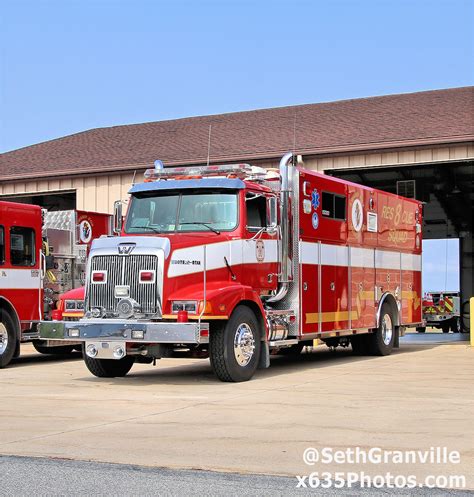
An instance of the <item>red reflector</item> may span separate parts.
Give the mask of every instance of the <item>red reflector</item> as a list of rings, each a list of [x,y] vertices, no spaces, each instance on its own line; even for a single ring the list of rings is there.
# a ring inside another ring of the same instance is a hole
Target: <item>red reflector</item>
[[[63,314],[61,310],[57,309],[56,309],[51,312],[51,316],[52,320],[57,321],[61,321],[63,316],[61,315]]]
[[[209,331],[207,330],[200,330],[200,336],[205,337],[209,336]]]
[[[105,273],[103,272],[94,272],[92,276],[92,280],[95,282],[104,282],[105,280]]]
[[[188,312],[183,310],[179,311],[178,310],[177,321],[177,322],[184,323],[184,322],[188,322]]]
[[[149,282],[153,281],[154,277],[154,273],[151,271],[141,271],[140,274],[140,281],[145,282]]]

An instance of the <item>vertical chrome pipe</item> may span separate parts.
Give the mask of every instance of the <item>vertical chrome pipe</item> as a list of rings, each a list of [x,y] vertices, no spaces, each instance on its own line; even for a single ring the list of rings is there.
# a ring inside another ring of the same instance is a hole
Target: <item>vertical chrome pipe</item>
[[[281,236],[279,249],[280,269],[280,274],[279,279],[280,285],[276,294],[265,301],[269,302],[276,302],[282,300],[288,292],[289,284],[289,247],[291,242],[290,235],[290,185],[289,176],[291,171],[290,166],[294,155],[291,151],[284,155],[280,161],[279,169],[281,178],[280,201],[280,224]]]

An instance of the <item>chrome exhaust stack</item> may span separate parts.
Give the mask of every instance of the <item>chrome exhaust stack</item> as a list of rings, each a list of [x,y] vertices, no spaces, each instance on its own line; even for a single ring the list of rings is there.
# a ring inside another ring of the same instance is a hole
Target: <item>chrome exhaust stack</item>
[[[289,180],[290,170],[290,166],[292,166],[293,153],[289,152],[280,159],[279,170],[281,179],[280,202],[280,220],[281,238],[279,246],[279,257],[281,266],[279,278],[280,285],[276,294],[268,298],[265,302],[277,302],[281,300],[287,295],[289,287],[289,263],[288,258],[289,254],[290,234],[289,203],[290,197],[290,184]]]

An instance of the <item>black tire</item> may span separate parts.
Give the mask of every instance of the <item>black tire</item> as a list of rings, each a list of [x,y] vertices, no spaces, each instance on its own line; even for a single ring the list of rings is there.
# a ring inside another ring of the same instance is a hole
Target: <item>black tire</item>
[[[135,361],[134,356],[126,356],[123,358],[118,360],[112,359],[99,359],[91,358],[85,354],[83,349],[83,356],[85,364],[88,369],[95,377],[106,378],[125,377],[132,367]]]
[[[15,330],[15,324],[10,314],[5,310],[0,308],[0,368],[6,367],[11,362],[17,348],[17,338]]]
[[[211,330],[209,347],[210,359],[211,365],[215,374],[221,381],[228,382],[241,382],[250,380],[256,371],[259,360],[261,348],[261,335],[257,319],[255,315],[251,309],[244,305],[239,305],[235,309],[230,318],[225,325]],[[247,334],[243,338],[250,342],[249,346],[254,348],[248,351],[248,356],[238,351],[234,345],[235,338],[236,340],[238,332]],[[237,359],[238,354],[240,358],[240,363]]]
[[[368,355],[370,351],[369,346],[369,341],[372,337],[368,334],[362,334],[351,337],[351,342],[352,350],[355,355]]]
[[[44,345],[44,342],[40,341],[33,341],[33,345],[36,351],[42,354],[57,355],[65,355],[69,354],[73,352],[75,346],[71,345],[59,346],[48,346]]]
[[[455,333],[460,333],[461,331],[461,325],[460,318],[452,318],[451,320],[450,327],[452,332]]]
[[[419,333],[425,333],[426,331],[426,327],[417,327],[416,330]]]
[[[282,355],[282,356],[294,358],[298,357],[301,353],[306,344],[304,342],[300,342],[297,344],[293,345],[289,347],[285,347],[278,350],[278,355]]]
[[[395,324],[395,317],[391,308],[387,303],[384,303],[381,309],[379,325],[375,332],[368,336],[370,353],[373,355],[378,355],[383,356],[391,354],[395,341],[397,330]],[[389,333],[389,329],[391,329],[391,333]]]
[[[450,327],[449,321],[448,323],[443,323],[441,326],[441,328],[443,333],[449,333]]]

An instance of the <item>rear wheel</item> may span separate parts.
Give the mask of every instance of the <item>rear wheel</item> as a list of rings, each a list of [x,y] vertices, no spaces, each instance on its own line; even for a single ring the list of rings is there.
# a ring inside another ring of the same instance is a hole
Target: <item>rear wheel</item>
[[[382,305],[379,325],[375,333],[369,335],[369,340],[370,352],[375,355],[389,355],[392,351],[394,345],[396,333],[395,322],[395,316],[390,306],[386,303]]]
[[[209,347],[211,365],[216,375],[221,381],[230,382],[240,382],[250,380],[256,371],[261,349],[261,340],[258,322],[254,313],[247,306],[241,305],[236,308],[225,325],[211,331]]]
[[[83,352],[83,357],[87,368],[94,376],[106,378],[123,377],[130,371],[134,363],[134,356],[126,356],[120,360],[110,359],[99,359],[91,358]]]
[[[426,329],[426,327],[417,327],[416,330],[419,333],[425,333]]]
[[[50,346],[44,345],[44,342],[40,341],[33,341],[33,345],[36,351],[42,354],[59,355],[64,355],[72,353],[76,346],[71,345],[59,346]]]
[[[453,333],[457,333],[461,332],[461,325],[460,318],[452,318],[451,323],[451,330]]]
[[[6,367],[10,362],[14,356],[17,344],[14,322],[10,314],[0,308],[0,368]]]
[[[441,326],[442,332],[445,333],[449,333],[450,325],[449,323],[443,323]]]

